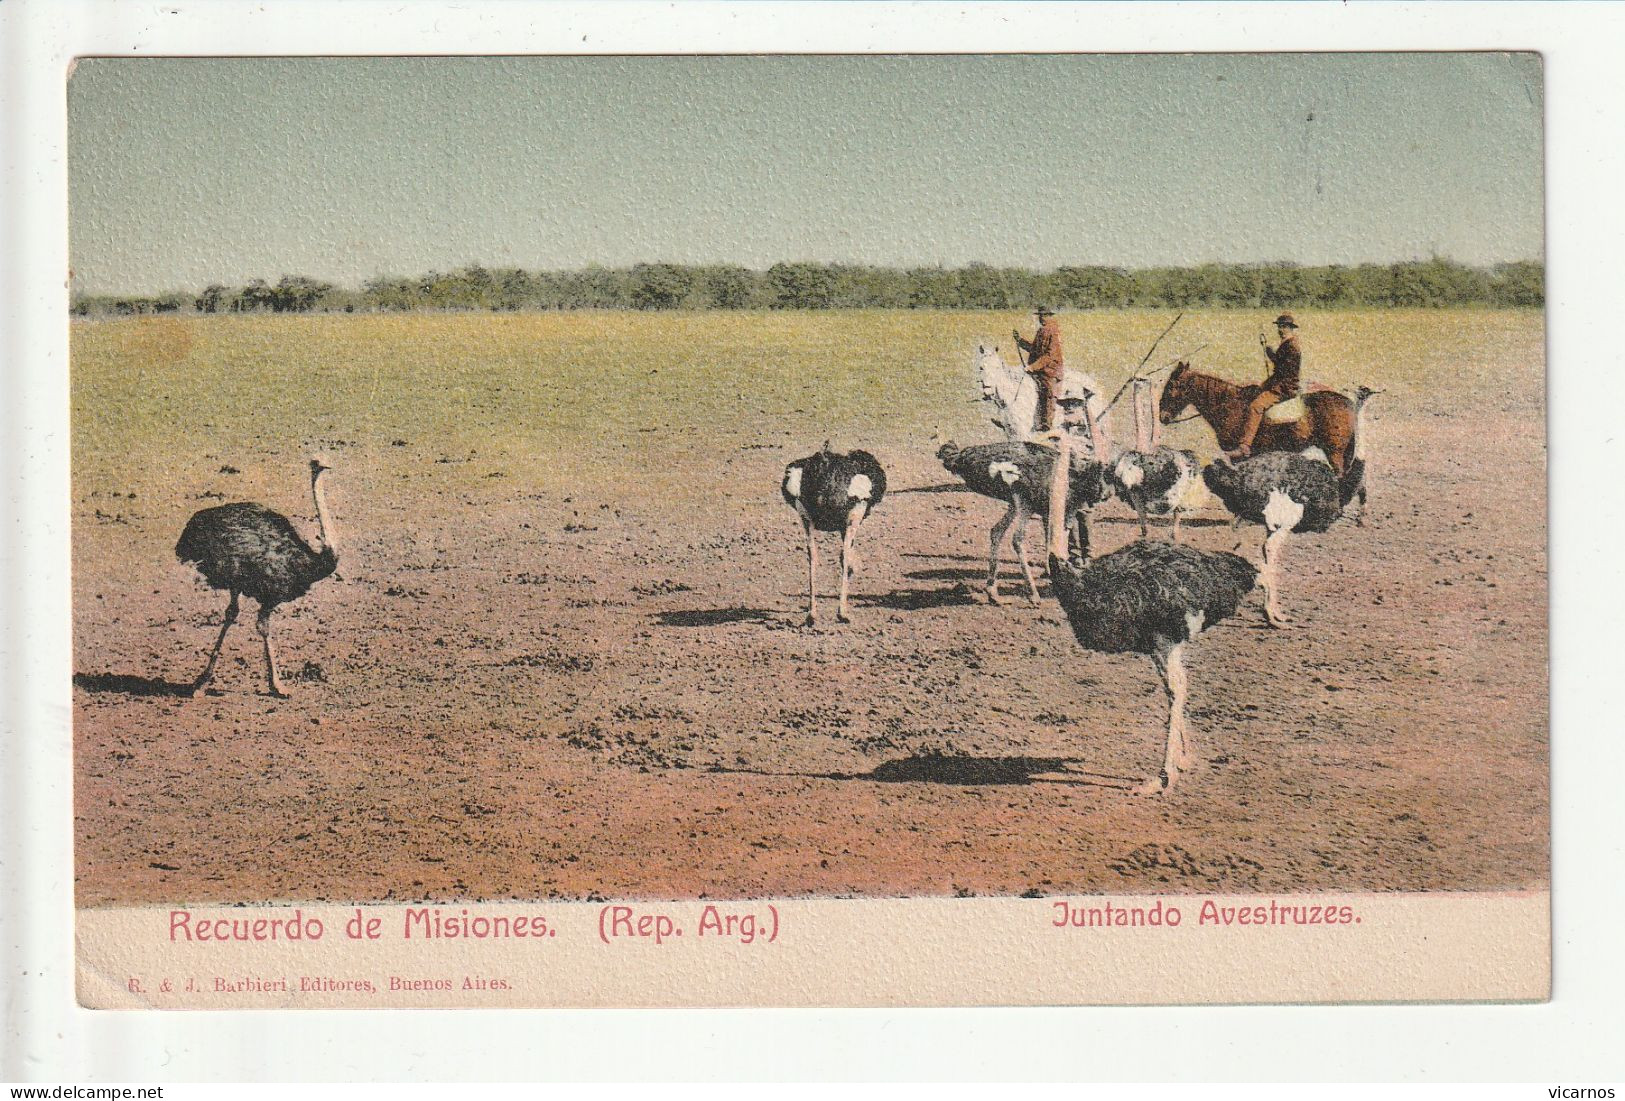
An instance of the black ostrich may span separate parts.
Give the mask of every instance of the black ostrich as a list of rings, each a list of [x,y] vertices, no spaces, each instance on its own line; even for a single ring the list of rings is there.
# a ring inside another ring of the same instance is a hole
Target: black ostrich
[[[320,477],[330,468],[320,458],[310,460],[312,490],[323,546],[318,552],[303,541],[285,516],[256,503],[239,502],[203,509],[192,516],[177,543],[176,555],[182,562],[194,565],[212,588],[229,590],[230,596],[221,630],[204,670],[191,687],[194,696],[210,683],[226,633],[237,617],[241,594],[258,601],[257,628],[264,642],[270,695],[285,698],[270,639],[270,616],[277,606],[302,596],[312,585],[334,573],[337,563],[334,526],[326,508]]]
[[[1203,630],[1232,615],[1256,583],[1257,570],[1238,554],[1207,552],[1171,542],[1141,540],[1077,567],[1067,560],[1067,529],[1058,525],[1053,529],[1049,563],[1055,595],[1065,612],[1078,643],[1087,649],[1105,653],[1142,652],[1150,657],[1163,680],[1170,704],[1168,735],[1161,774],[1132,789],[1136,795],[1160,794],[1173,786],[1178,774],[1193,762],[1184,717],[1188,684],[1183,666],[1183,647]],[[1087,560],[1087,528],[1080,529],[1082,555]],[[1064,490],[1057,475],[1051,495],[1057,500]],[[1060,438],[1063,455],[1069,449],[1064,432]]]
[[[841,571],[837,620],[842,623],[850,622],[847,604],[849,577],[858,564],[854,541],[862,521],[878,507],[884,497],[887,481],[884,469],[873,455],[862,449],[843,454],[832,451],[827,440],[818,453],[787,465],[780,488],[785,501],[795,508],[806,532],[808,551],[809,602],[806,626],[816,625],[815,577],[818,559],[813,531],[838,532],[842,534]]]
[[[1014,528],[1011,540],[1029,589],[1029,599],[1035,607],[1040,601],[1036,580],[1026,552],[1025,534],[1029,521],[1035,516],[1047,522],[1050,514],[1050,487],[1056,468],[1057,451],[1036,443],[1008,441],[960,447],[951,441],[942,441],[936,454],[944,467],[977,493],[1008,503],[1009,508],[991,530],[986,595],[991,604],[1004,603],[997,590],[998,551],[1007,532]],[[1108,495],[1102,465],[1082,458],[1070,460],[1067,500],[1063,512],[1072,526],[1086,524],[1088,512]]]
[[[1147,515],[1173,515],[1172,538],[1177,541],[1185,496],[1195,482],[1198,466],[1194,452],[1159,446],[1149,451],[1132,450],[1123,452],[1108,468],[1108,479],[1115,493],[1126,503],[1135,508],[1139,518],[1141,539],[1148,538]]]
[[[1340,480],[1327,462],[1292,452],[1265,452],[1233,465],[1220,459],[1203,469],[1203,482],[1238,519],[1263,525],[1265,529],[1261,582],[1265,595],[1264,608],[1266,621],[1275,628],[1291,624],[1278,609],[1279,566],[1288,536],[1294,532],[1326,532],[1363,486],[1365,461],[1354,458]]]

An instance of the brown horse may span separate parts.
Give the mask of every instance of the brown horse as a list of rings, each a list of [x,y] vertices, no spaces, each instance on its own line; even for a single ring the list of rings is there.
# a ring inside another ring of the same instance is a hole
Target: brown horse
[[[1355,402],[1333,390],[1314,390],[1302,394],[1305,411],[1296,421],[1276,423],[1266,418],[1252,442],[1252,451],[1298,451],[1317,446],[1341,478],[1354,458],[1359,409]],[[1159,420],[1166,426],[1192,405],[1214,431],[1221,447],[1228,451],[1239,446],[1249,405],[1262,388],[1256,385],[1242,386],[1191,370],[1187,362],[1179,362],[1169,376],[1161,394]]]

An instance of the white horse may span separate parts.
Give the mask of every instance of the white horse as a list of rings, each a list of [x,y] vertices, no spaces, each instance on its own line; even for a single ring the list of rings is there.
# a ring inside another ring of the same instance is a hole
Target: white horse
[[[992,419],[1011,442],[1031,442],[1038,416],[1038,390],[1035,380],[1024,369],[1005,363],[997,345],[984,342],[977,346],[975,358],[983,400],[993,405],[996,411]],[[1106,402],[1100,382],[1087,373],[1070,367],[1065,369],[1057,400],[1085,399],[1089,415],[1087,440],[1089,456],[1103,462],[1110,453],[1109,431],[1106,419]]]

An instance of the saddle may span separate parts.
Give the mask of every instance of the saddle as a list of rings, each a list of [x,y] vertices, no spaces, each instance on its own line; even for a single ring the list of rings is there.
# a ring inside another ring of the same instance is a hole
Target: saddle
[[[1264,417],[1265,423],[1276,424],[1287,424],[1296,422],[1308,414],[1308,410],[1303,397],[1311,393],[1333,390],[1323,383],[1310,381],[1301,385],[1298,396],[1278,403],[1266,410]],[[1263,388],[1252,387],[1253,397]]]
[[[1307,407],[1301,395],[1278,403],[1265,411],[1264,417],[1265,423],[1278,424],[1294,423],[1307,414]]]

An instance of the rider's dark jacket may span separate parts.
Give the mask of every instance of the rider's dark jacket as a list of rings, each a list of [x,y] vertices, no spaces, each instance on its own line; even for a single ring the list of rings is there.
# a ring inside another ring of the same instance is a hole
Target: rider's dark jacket
[[[1295,331],[1284,338],[1277,349],[1271,350],[1266,346],[1264,350],[1274,369],[1261,388],[1277,393],[1283,398],[1292,398],[1299,392],[1301,356]]]

